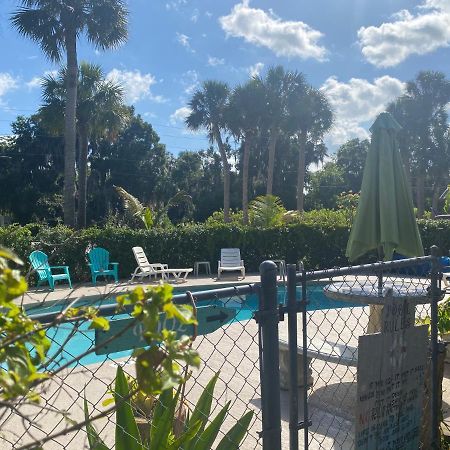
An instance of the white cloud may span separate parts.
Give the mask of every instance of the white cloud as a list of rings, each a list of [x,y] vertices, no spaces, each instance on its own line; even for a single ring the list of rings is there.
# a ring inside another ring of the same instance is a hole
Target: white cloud
[[[151,86],[156,83],[155,77],[149,73],[143,75],[139,70],[129,71],[124,71],[117,69],[113,69],[107,74],[106,79],[116,82],[123,86],[124,91],[127,102],[132,104],[144,99],[147,98],[157,103],[163,103],[167,100],[162,95],[154,95],[151,91]]]
[[[57,77],[59,71],[55,70],[46,70],[42,76],[37,76],[33,77],[30,81],[26,82],[26,86],[31,90],[36,88],[40,88],[42,85],[42,78],[48,76]]]
[[[255,64],[250,66],[248,69],[248,74],[249,72],[250,77],[254,77],[259,75],[261,71],[264,67],[264,63],[259,62]]]
[[[33,89],[41,87],[42,81],[42,77],[36,76],[26,83],[26,85],[30,90]]]
[[[6,72],[2,73],[0,73],[0,97],[4,95],[10,91],[16,89],[18,86],[18,79],[13,77],[12,75]]]
[[[0,73],[0,107],[7,109],[7,105],[2,98],[3,96],[19,87],[19,82],[18,78],[13,77],[12,75],[6,72]]]
[[[358,32],[359,43],[363,54],[368,61],[377,67],[389,67],[397,65],[413,54],[422,55],[432,52],[441,47],[448,47],[450,43],[450,2],[446,0],[426,0],[419,8],[419,14],[413,14],[407,10],[401,10],[392,16],[393,21],[384,23],[378,26],[361,27]]]
[[[192,111],[189,107],[184,106],[177,109],[174,113],[170,115],[169,120],[172,126],[173,125],[180,125],[180,124],[184,125],[184,122],[186,118]]]
[[[174,0],[166,3],[165,6],[167,10],[173,10],[178,11],[180,8],[181,7],[186,5],[187,4],[187,0]]]
[[[208,65],[210,66],[214,66],[223,65],[225,62],[226,61],[222,58],[220,58],[208,56]]]
[[[190,44],[190,37],[184,34],[176,32],[176,39],[178,43],[184,47],[189,51],[193,53],[195,53],[195,50],[193,50]]]
[[[299,57],[303,59],[311,58],[323,61],[326,55],[326,49],[318,44],[319,39],[324,35],[321,32],[300,21],[283,21],[270,12],[268,13],[261,9],[251,8],[249,5],[249,0],[243,0],[242,3],[236,4],[229,15],[220,17],[219,21],[227,36],[240,37],[247,41],[256,45],[268,48],[278,56],[295,57]]]
[[[188,95],[192,95],[196,89],[200,86],[200,82],[198,72],[194,70],[189,70],[183,74],[181,78],[181,84],[183,85],[184,89],[184,93]]]
[[[373,121],[378,114],[383,111],[388,103],[402,94],[405,88],[405,84],[401,81],[395,78],[386,75],[375,79],[372,83],[365,79],[352,78],[347,83],[338,81],[334,76],[327,79],[321,87],[322,92],[327,96],[335,113],[335,124],[327,139],[334,145],[340,145],[350,139],[358,137],[362,139],[368,137],[369,135],[365,125]]]
[[[191,16],[190,19],[193,23],[197,23],[199,16],[199,11],[196,7],[193,11]]]

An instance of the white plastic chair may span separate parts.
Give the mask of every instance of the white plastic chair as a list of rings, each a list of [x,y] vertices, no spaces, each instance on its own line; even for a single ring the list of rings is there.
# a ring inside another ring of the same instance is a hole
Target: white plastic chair
[[[220,279],[221,272],[228,271],[240,271],[243,279],[245,278],[245,270],[244,261],[241,259],[240,250],[239,248],[222,248],[221,251],[221,258],[218,262],[218,274],[217,279]]]
[[[443,272],[442,280],[444,283],[446,290],[449,289],[450,289],[450,273],[448,272]],[[449,270],[450,269],[449,267],[444,268],[447,270]]]
[[[168,280],[170,275],[173,276],[176,283],[185,282],[188,274],[192,272],[193,268],[174,269],[170,269],[167,264],[157,263],[149,263],[146,255],[142,247],[133,247],[132,249],[137,263],[138,265],[132,275],[131,282],[137,277],[141,279],[147,277],[155,276],[155,280],[159,274],[163,280]]]

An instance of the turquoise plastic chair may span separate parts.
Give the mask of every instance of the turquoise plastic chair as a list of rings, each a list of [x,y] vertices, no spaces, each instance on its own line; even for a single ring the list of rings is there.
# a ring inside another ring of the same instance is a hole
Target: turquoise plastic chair
[[[88,255],[90,263],[89,266],[91,271],[92,281],[95,286],[96,282],[98,276],[113,276],[116,282],[118,282],[118,267],[119,263],[115,262],[109,263],[109,252],[103,248],[97,247],[89,251]]]
[[[67,280],[71,289],[72,289],[72,285],[69,272],[69,266],[50,266],[48,262],[48,258],[46,254],[41,251],[34,251],[29,255],[29,259],[38,276],[37,286],[43,283],[47,282],[52,290],[54,290],[55,282],[58,281]],[[54,269],[63,271],[63,273],[55,274],[51,273]]]

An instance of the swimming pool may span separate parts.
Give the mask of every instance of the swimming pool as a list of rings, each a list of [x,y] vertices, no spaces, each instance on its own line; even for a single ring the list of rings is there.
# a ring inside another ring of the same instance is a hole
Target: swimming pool
[[[47,335],[52,341],[49,357],[53,356],[59,349],[62,343],[65,343],[63,352],[58,357],[47,369],[51,370],[57,368],[93,347],[95,340],[95,332],[88,329],[89,324],[82,324],[75,332],[73,324],[66,323],[48,330]],[[236,313],[228,323],[224,323],[224,327],[234,322],[244,322],[250,320],[258,307],[258,299],[256,294],[241,297],[237,296],[220,300],[202,301],[200,305],[216,305],[234,309]],[[307,311],[330,309],[336,309],[361,306],[361,304],[328,299],[323,292],[323,284],[309,285],[307,291],[308,304]],[[114,360],[129,356],[133,350],[127,350],[103,355],[91,353],[82,358],[78,364],[85,365],[102,362],[106,359]],[[56,304],[44,309],[33,308],[30,314],[36,314],[42,312],[61,311],[64,305]],[[284,304],[286,300],[286,292],[284,287],[278,287],[278,300],[280,304]],[[129,314],[120,314],[107,317],[111,321],[129,318]],[[298,288],[298,296],[301,297],[301,288]],[[109,303],[114,302],[114,299],[109,299]],[[76,306],[82,306],[81,302]]]

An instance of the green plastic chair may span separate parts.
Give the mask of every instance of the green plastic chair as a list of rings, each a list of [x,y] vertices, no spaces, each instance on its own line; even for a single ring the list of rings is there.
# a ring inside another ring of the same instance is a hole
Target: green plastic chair
[[[48,258],[46,254],[41,251],[34,251],[29,255],[29,259],[33,268],[36,272],[38,276],[37,286],[47,281],[52,291],[54,290],[55,282],[58,281],[67,280],[71,289],[72,289],[72,285],[69,272],[69,266],[50,266],[48,262]],[[53,274],[52,271],[56,269],[64,271],[61,273]]]
[[[118,282],[118,267],[119,263],[115,262],[109,263],[109,252],[103,248],[97,247],[90,250],[88,254],[89,259],[90,263],[89,266],[91,271],[92,281],[93,284],[96,285],[96,281],[98,276],[113,276],[116,282]]]

